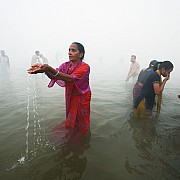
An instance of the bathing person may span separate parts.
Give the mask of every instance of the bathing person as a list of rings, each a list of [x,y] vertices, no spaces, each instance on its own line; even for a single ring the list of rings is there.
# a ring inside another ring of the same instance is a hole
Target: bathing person
[[[40,52],[39,51],[35,51],[35,53],[32,57],[31,62],[31,66],[35,64],[42,64],[41,60],[40,59]]]
[[[0,53],[0,73],[5,74],[3,73],[8,73],[10,69],[10,66],[9,57],[6,55],[4,50],[1,50]]]
[[[40,59],[41,57],[41,62],[44,64],[49,64],[48,60],[43,54],[39,54]]]
[[[126,82],[129,81],[130,78],[132,78],[132,83],[135,84],[137,80],[137,79],[140,69],[139,63],[136,61],[136,57],[137,56],[133,55],[131,57],[131,63],[132,63],[129,70],[126,80],[125,79]]]
[[[173,64],[169,61],[165,61],[161,63],[160,62],[159,68],[156,72],[152,72],[147,79],[142,88],[138,94],[134,101],[134,104],[135,114],[137,113],[137,109],[141,101],[145,98],[145,109],[146,113],[151,114],[152,112],[153,107],[155,99],[155,96],[158,95],[158,99],[157,108],[158,113],[159,115],[160,111],[162,96],[162,92],[167,81],[169,80],[171,71],[173,71]],[[161,76],[165,77],[163,81],[161,83]]]
[[[158,61],[154,60],[153,60],[149,63],[149,67],[141,70],[138,76],[138,79],[135,85],[134,84],[133,93],[133,99],[137,96],[143,85],[146,81],[150,74],[157,70]]]
[[[65,125],[66,129],[70,132],[75,128],[79,132],[79,136],[81,136],[89,130],[90,126],[90,108],[91,92],[89,84],[89,79],[90,69],[89,65],[84,62],[83,63],[83,59],[85,54],[84,46],[78,42],[74,42],[70,45],[68,54],[69,56],[69,60],[61,65],[55,69],[47,64],[38,64],[32,65],[30,69],[28,69],[28,73],[33,74],[41,73],[45,73],[51,80],[48,87],[52,87],[56,82],[60,87],[65,87],[66,109],[66,120]]]

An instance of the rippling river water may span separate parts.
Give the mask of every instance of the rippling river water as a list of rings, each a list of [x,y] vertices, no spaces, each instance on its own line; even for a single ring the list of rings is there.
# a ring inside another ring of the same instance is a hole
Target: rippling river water
[[[67,148],[63,145],[57,144],[51,139],[51,131],[53,126],[65,120],[64,90],[57,86],[50,89],[46,88],[49,80],[43,75],[29,75],[24,71],[16,73],[11,72],[10,76],[0,77],[0,177],[1,180],[24,180],[28,179],[37,180],[55,180],[59,179],[64,180],[80,179],[85,180],[89,180],[150,179],[156,179],[160,180],[169,179],[180,179],[180,100],[176,97],[180,92],[178,85],[180,82],[176,83],[172,79],[164,89],[162,110],[160,116],[151,120],[144,120],[134,119],[129,116],[131,109],[132,100],[131,93],[131,84],[124,84],[124,77],[117,73],[106,73],[106,77],[100,73],[91,73],[91,80],[92,97],[91,108],[91,130],[84,138],[82,143],[72,149]]]

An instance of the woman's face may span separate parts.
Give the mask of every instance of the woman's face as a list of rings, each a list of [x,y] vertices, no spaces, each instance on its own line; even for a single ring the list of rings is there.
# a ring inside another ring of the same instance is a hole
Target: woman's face
[[[171,70],[167,70],[164,68],[162,68],[162,72],[161,73],[163,77],[166,77],[167,75],[171,75],[170,74],[173,70],[173,68],[169,69]]]
[[[76,61],[81,60],[81,58],[83,55],[83,53],[80,53],[76,44],[71,44],[69,48],[69,53],[68,54],[69,56],[69,60],[72,61]]]

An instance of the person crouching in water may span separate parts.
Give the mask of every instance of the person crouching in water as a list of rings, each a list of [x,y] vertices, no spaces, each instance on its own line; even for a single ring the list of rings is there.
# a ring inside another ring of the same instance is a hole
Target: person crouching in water
[[[144,84],[142,88],[135,99],[134,100],[134,114],[142,116],[141,115],[144,113],[148,115],[151,115],[155,100],[155,96],[158,95],[157,110],[158,115],[160,112],[162,97],[162,92],[167,81],[170,77],[170,74],[173,70],[173,64],[169,61],[165,61],[160,63],[159,68],[156,72],[151,73]],[[142,109],[139,109],[139,106],[142,100],[145,100],[145,112],[142,112]],[[162,82],[161,77],[161,76],[165,77],[165,78]]]

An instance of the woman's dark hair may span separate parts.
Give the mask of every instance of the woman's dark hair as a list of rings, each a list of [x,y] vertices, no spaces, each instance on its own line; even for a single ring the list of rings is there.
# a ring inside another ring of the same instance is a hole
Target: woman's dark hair
[[[149,68],[153,69],[153,71],[156,71],[158,68],[158,61],[156,60],[152,60],[149,64]]]
[[[82,44],[77,42],[73,42],[72,44],[76,44],[80,53],[83,53],[83,56],[81,58],[81,62],[83,59],[85,54],[85,50],[83,45]]]
[[[159,67],[159,69],[162,69],[164,66],[165,70],[167,70],[173,69],[174,66],[173,65],[170,61],[162,61],[164,62],[160,62]]]

